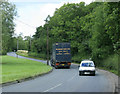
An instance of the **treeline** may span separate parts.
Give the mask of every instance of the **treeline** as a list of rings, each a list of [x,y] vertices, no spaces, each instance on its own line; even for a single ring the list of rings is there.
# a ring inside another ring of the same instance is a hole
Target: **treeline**
[[[120,18],[119,11],[120,6],[120,2],[94,2],[86,6],[84,2],[81,2],[77,4],[72,3],[72,4],[69,3],[65,4],[54,12],[54,16],[50,17],[50,21],[46,22],[47,23],[43,26],[38,27],[36,32],[32,40],[31,50],[28,55],[38,56],[39,57],[46,58],[46,49],[47,33],[47,29],[49,33],[49,51],[51,55],[52,44],[56,42],[70,42],[71,44],[71,48],[72,60],[76,61],[80,61],[83,59],[87,59],[91,58],[95,61],[97,66],[103,66],[103,61],[110,57],[110,56],[115,54],[115,56],[120,53],[120,33],[119,29],[120,25],[119,26]],[[118,63],[117,58],[115,60],[117,61],[113,62],[112,60],[112,65],[114,62],[114,65]],[[110,68],[117,68],[111,65],[112,67]],[[108,66],[110,66],[109,63]]]
[[[27,50],[30,51],[30,42],[31,38],[32,37],[28,36],[23,37],[22,33],[21,33],[15,37],[11,38],[13,39],[13,43],[12,46],[13,44],[11,52],[12,51],[23,50]]]
[[[17,46],[18,44],[18,49],[25,50],[29,50],[30,48],[30,38],[31,40],[30,36],[25,36],[23,39],[22,34],[20,34],[16,36],[14,32],[15,30],[15,25],[14,20],[17,15],[16,5],[15,7],[15,5],[11,3],[6,0],[1,0],[0,3],[0,55],[6,55],[7,53],[8,52],[13,51],[17,51]]]
[[[1,28],[0,33],[1,41],[0,42],[0,46],[1,50],[0,48],[0,54],[4,54],[3,55],[10,51],[11,49],[12,51],[13,45],[13,37],[15,24],[14,23],[14,18],[17,14],[17,12],[15,7],[16,6],[12,4],[5,0],[1,0],[0,3],[0,27],[1,25],[0,30]]]
[[[14,28],[15,26],[14,21],[14,17],[18,14],[14,5],[4,0],[1,1],[0,2],[0,7],[2,12],[0,14],[1,17],[0,22],[2,22],[2,27],[0,23],[0,25],[2,29],[2,35],[1,33],[2,39],[2,49],[0,49],[2,53],[0,53],[1,54],[6,54],[7,52],[17,50],[17,46],[17,42],[19,42],[19,47],[18,49],[23,50],[28,50],[30,55],[43,58],[46,59],[47,47],[47,31],[48,29],[49,41],[49,50],[50,56],[52,52],[52,44],[58,42],[70,42],[71,44],[71,48],[72,60],[75,61],[80,61],[83,59],[88,59],[90,58],[95,61],[96,65],[99,66],[106,67],[110,69],[114,69],[117,70],[118,68],[118,55],[120,55],[120,30],[119,32],[120,24],[119,26],[120,20],[120,14],[119,16],[120,10],[120,2],[94,2],[87,5],[86,6],[84,2],[81,2],[77,4],[72,3],[72,4],[69,3],[65,4],[54,12],[54,14],[51,18],[49,15],[50,21],[46,22],[47,23],[43,26],[38,27],[36,32],[35,35],[33,35],[32,39],[28,36],[24,38],[20,35],[18,37],[14,37]]]

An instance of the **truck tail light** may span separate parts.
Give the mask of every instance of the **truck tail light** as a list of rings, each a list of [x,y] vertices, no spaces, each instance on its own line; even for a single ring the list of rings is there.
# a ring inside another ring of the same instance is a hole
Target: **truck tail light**
[[[56,66],[60,64],[58,63],[56,63]]]
[[[71,65],[70,61],[68,64],[69,65]]]

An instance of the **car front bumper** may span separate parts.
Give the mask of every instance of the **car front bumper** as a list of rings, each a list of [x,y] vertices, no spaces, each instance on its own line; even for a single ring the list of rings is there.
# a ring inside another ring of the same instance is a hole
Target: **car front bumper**
[[[83,71],[79,71],[79,73],[84,74],[95,74],[95,70],[91,71],[93,70],[81,70]]]

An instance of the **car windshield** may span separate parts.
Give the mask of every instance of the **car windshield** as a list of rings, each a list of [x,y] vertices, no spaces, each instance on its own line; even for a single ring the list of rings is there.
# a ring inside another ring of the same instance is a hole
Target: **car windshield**
[[[91,63],[82,63],[82,65],[80,66],[85,67],[94,67],[94,64],[90,62]]]

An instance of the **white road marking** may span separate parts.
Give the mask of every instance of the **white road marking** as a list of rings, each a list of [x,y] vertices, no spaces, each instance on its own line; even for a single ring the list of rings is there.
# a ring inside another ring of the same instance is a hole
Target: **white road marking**
[[[61,86],[59,85],[63,85],[61,84],[63,83],[59,84],[47,90],[46,90],[42,92],[47,92],[55,88]]]
[[[68,80],[69,81],[70,81],[77,75],[76,73],[73,77]]]

